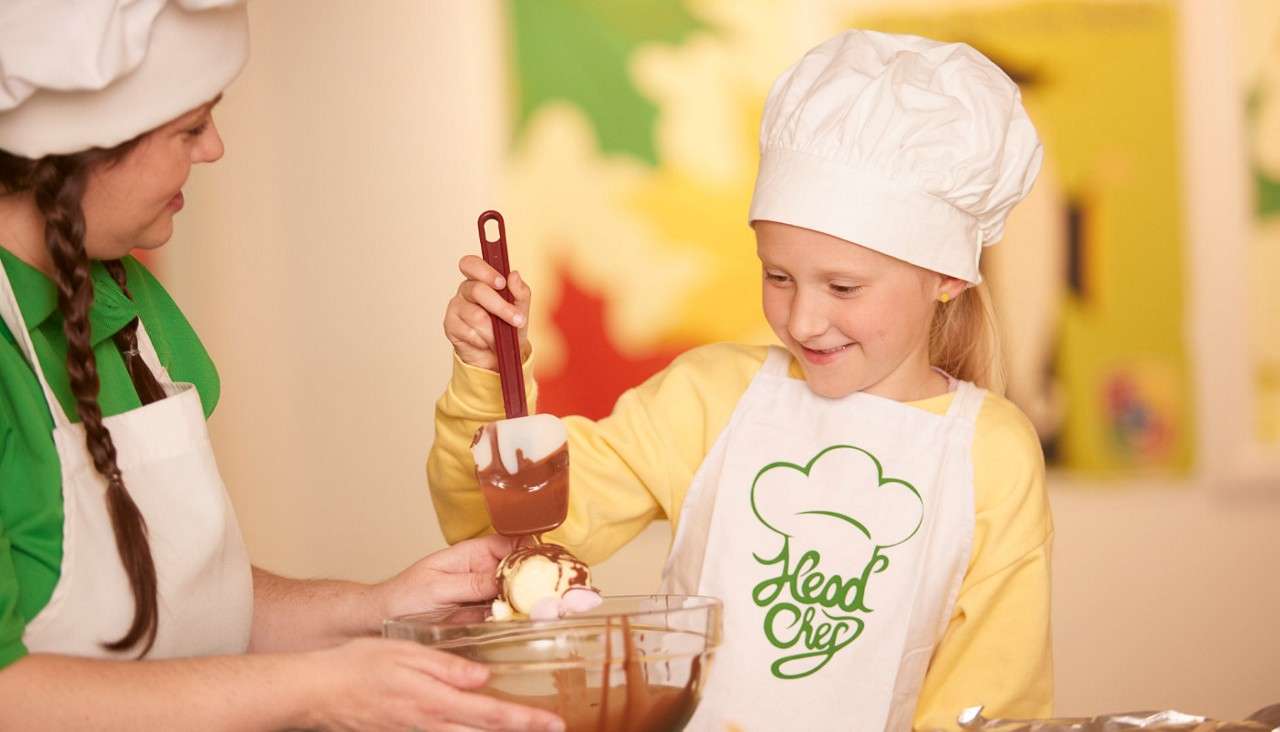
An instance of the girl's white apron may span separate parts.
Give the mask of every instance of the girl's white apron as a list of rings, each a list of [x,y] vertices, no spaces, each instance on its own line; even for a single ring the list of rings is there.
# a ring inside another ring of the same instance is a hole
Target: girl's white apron
[[[664,592],[718,596],[725,604],[724,640],[690,730],[908,730],[932,652],[946,629],[970,555],[974,520],[971,451],[975,420],[986,392],[966,382],[957,382],[952,404],[944,416],[861,392],[836,401],[816,396],[802,380],[788,377],[789,352],[774,347],[692,482],[664,574]]]

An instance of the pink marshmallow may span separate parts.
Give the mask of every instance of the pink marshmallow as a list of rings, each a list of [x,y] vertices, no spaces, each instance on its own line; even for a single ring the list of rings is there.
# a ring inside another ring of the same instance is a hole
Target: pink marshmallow
[[[560,611],[565,614],[586,612],[599,606],[603,601],[599,593],[593,590],[585,588],[572,588],[565,592],[560,602]]]

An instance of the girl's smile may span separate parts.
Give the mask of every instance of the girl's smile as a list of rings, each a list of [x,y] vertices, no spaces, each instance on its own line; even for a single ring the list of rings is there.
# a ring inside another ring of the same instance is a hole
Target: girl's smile
[[[844,355],[846,351],[857,344],[852,343],[846,343],[846,344],[829,348],[816,349],[804,345],[800,345],[800,349],[804,358],[814,365],[826,365],[835,363]]]

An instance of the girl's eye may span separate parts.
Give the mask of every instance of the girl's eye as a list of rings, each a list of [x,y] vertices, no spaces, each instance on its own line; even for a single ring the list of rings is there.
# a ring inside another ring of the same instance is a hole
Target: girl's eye
[[[786,282],[790,279],[787,275],[769,272],[765,272],[765,279],[770,282],[777,284],[781,284]]]
[[[845,296],[856,294],[861,288],[860,286],[852,285],[845,285],[831,284],[829,286],[831,291],[836,295]]]
[[[188,129],[185,134],[189,137],[198,137],[207,129],[208,125],[207,119],[194,127]]]

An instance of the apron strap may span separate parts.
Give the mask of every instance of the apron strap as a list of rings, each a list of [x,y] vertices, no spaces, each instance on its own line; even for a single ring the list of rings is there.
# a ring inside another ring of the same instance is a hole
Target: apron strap
[[[954,396],[946,414],[948,418],[958,419],[970,424],[975,423],[986,396],[987,391],[967,381],[958,381]]]
[[[769,346],[767,355],[764,363],[759,373],[784,377],[788,375],[792,358],[789,351],[779,346]]]
[[[47,405],[57,428],[67,427],[71,422],[47,381],[8,276],[0,260],[0,314],[32,368],[43,391]]]
[[[167,394],[172,396],[177,387],[166,369],[162,364],[141,318],[139,316],[137,332],[139,353],[145,363]]]

